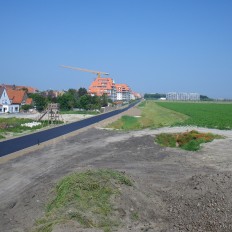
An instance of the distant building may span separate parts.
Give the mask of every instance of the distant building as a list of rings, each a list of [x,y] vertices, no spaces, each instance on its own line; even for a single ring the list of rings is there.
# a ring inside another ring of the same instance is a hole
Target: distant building
[[[172,101],[200,101],[200,94],[198,93],[191,93],[175,92],[170,92],[166,94],[166,99]]]
[[[99,96],[103,96],[101,95],[105,94],[114,102],[128,102],[135,99],[141,98],[141,95],[137,93],[132,91],[130,87],[126,84],[115,84],[112,78],[107,78],[97,77],[91,84],[88,90],[89,94]]]
[[[116,99],[116,89],[115,84],[112,78],[107,78],[97,77],[91,84],[88,90],[88,91],[91,95],[102,96],[104,94],[105,94],[113,101],[117,100]]]
[[[116,100],[119,101],[129,102],[131,99],[131,95],[132,91],[131,90],[127,84],[115,84],[116,90]]]
[[[14,85],[2,84],[2,86],[4,86],[8,91],[8,89],[19,90],[23,90],[27,92],[28,93],[35,93],[39,92],[38,89],[30,86],[18,86]]]
[[[32,98],[28,98],[28,97],[27,93],[31,92],[35,92],[38,91],[34,88],[25,86],[5,85],[0,85],[0,113],[15,113],[19,112],[20,108],[20,106],[25,105],[33,105],[33,101]]]

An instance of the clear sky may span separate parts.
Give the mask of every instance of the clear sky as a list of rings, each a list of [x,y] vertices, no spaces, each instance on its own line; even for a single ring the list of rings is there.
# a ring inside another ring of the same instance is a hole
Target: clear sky
[[[126,83],[135,91],[143,93],[164,93],[172,91],[195,92],[215,98],[232,98],[232,0],[226,0],[19,0],[0,0],[0,83],[33,86],[41,90],[52,89],[58,90],[71,88],[88,87],[91,81],[95,78],[94,74],[61,68],[59,65],[66,65],[101,71],[109,73],[116,83]]]

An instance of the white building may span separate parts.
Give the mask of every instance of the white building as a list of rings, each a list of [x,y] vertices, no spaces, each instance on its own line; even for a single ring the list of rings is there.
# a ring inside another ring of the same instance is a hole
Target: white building
[[[127,84],[115,84],[116,90],[116,100],[119,101],[129,102],[131,98],[131,90]]]
[[[166,98],[167,100],[176,101],[199,101],[200,99],[200,94],[198,93],[187,93],[179,92],[181,93],[175,92],[170,92],[166,94]]]
[[[19,112],[19,105],[12,105],[10,100],[7,94],[7,92],[5,88],[1,86],[0,87],[0,113],[15,113]]]

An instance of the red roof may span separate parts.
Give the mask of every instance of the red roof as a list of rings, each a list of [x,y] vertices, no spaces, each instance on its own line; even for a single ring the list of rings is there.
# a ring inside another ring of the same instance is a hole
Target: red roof
[[[102,78],[97,77],[91,84],[89,88],[89,92],[92,94],[96,94],[98,96],[102,96],[104,93],[109,94],[108,91],[108,90],[112,90],[115,84],[114,83],[113,79],[111,78]]]
[[[117,92],[131,91],[130,90],[130,89],[128,85],[126,84],[115,84]]]
[[[38,89],[33,87],[27,86],[22,86],[10,85],[5,84],[1,85],[3,86],[7,89],[19,90],[23,90],[27,89],[28,91],[26,92],[30,93],[34,93],[38,92]]]
[[[28,105],[32,105],[33,101],[33,99],[32,98],[27,98],[26,101],[26,103],[24,104]]]
[[[22,104],[22,103],[25,98],[26,92],[22,90],[19,90],[7,89],[7,94],[10,100],[11,100],[13,104]]]

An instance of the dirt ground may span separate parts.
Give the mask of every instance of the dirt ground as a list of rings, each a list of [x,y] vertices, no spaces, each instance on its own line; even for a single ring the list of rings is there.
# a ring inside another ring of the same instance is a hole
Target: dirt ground
[[[211,132],[226,136],[225,139],[216,140],[203,146],[199,152],[190,152],[174,148],[166,148],[154,143],[154,135],[164,132],[178,132],[194,129],[190,127],[163,128],[155,130],[148,130],[128,132],[100,129],[105,124],[104,122],[72,136],[64,136],[59,140],[54,140],[49,144],[17,158],[0,163],[0,231],[7,232],[25,232],[30,231],[36,219],[44,215],[44,206],[51,196],[51,191],[58,179],[71,172],[99,168],[109,168],[125,172],[134,180],[134,186],[129,188],[123,188],[121,196],[115,200],[115,209],[121,220],[121,225],[117,231],[158,231],[232,231],[232,131],[213,130],[201,128],[193,128],[200,131]],[[81,228],[77,222],[64,225],[57,225],[52,232],[96,231],[100,230]],[[136,109],[131,115],[140,115]],[[132,219],[132,214],[137,216]]]
[[[81,120],[87,118],[94,116],[95,115],[85,114],[60,114],[60,119],[62,120],[66,123],[68,123]],[[14,117],[21,118],[27,118],[32,119],[36,121],[38,120],[38,118],[42,115],[39,113],[19,113],[15,114],[3,114],[2,113],[1,118],[10,118]],[[46,114],[42,120],[48,120],[48,116]]]

